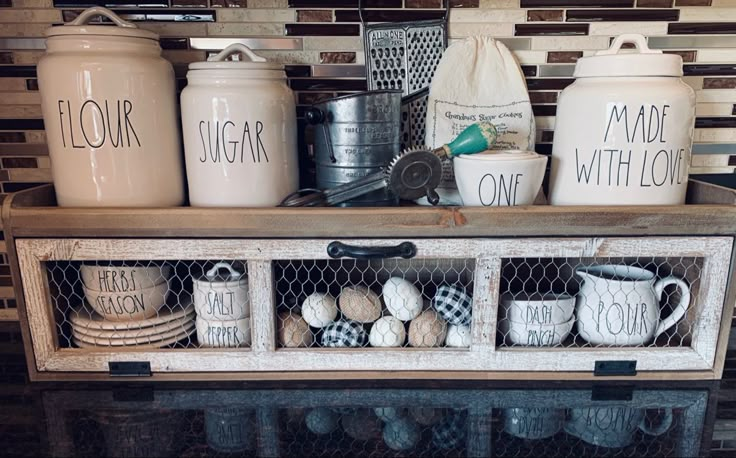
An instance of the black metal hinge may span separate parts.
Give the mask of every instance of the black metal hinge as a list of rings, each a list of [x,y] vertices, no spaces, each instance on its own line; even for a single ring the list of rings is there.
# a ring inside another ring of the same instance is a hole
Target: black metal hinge
[[[152,375],[151,371],[150,362],[146,361],[145,362],[133,361],[116,361],[114,362],[109,362],[109,374],[113,377],[143,377]]]
[[[602,361],[595,361],[594,376],[634,376],[638,373],[636,369],[637,363],[635,360],[615,361],[604,360]]]

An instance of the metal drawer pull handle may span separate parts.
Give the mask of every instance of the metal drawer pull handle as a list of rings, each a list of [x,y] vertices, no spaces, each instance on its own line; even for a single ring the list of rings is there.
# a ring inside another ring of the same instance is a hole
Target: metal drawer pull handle
[[[327,248],[328,255],[333,258],[339,258],[346,257],[358,259],[377,259],[399,257],[406,259],[413,258],[417,253],[416,246],[410,242],[403,242],[395,246],[387,247],[376,247],[354,246],[345,244],[340,242],[334,241],[329,244]]]

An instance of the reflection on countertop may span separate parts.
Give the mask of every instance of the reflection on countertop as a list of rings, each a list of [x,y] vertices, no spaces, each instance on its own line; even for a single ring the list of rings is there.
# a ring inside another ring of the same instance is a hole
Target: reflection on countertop
[[[578,456],[734,456],[732,437],[736,439],[736,415],[729,411],[736,396],[736,384],[731,382],[639,383],[440,381],[389,381],[228,383],[48,383],[28,384],[17,325],[0,325],[0,380],[2,384],[0,440],[6,456],[110,456],[114,457],[297,456],[499,456],[527,457]]]

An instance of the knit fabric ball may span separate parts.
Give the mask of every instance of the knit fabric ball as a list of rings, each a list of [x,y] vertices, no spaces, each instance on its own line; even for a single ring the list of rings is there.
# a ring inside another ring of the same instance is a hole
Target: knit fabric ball
[[[410,322],[409,331],[409,344],[414,347],[436,347],[440,346],[444,343],[447,331],[447,323],[440,317],[438,313],[432,310],[427,310]]]
[[[338,299],[340,309],[345,317],[348,319],[363,323],[372,323],[381,317],[381,312],[382,306],[378,295],[369,289],[363,286],[351,286],[343,288]]]
[[[361,347],[366,345],[368,340],[368,336],[362,324],[354,321],[344,320],[340,320],[330,324],[324,328],[321,341],[323,346],[328,347]]]
[[[315,338],[306,321],[298,314],[291,312],[280,312],[278,315],[278,338],[280,346],[289,348],[300,347],[310,347],[314,342]]]
[[[421,425],[429,426],[438,423],[442,418],[442,410],[437,408],[427,407],[410,407],[409,410],[409,414],[415,421]]]
[[[381,434],[381,422],[369,411],[362,409],[352,415],[346,415],[342,417],[341,424],[346,434],[356,440],[364,441],[375,440],[379,438]]]

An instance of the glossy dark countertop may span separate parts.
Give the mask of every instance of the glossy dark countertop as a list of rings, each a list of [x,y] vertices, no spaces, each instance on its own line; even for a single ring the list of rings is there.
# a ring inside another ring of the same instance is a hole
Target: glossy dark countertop
[[[222,383],[212,382],[184,383],[29,383],[17,324],[0,325],[0,441],[4,456],[172,456],[195,457],[218,456],[374,456],[495,456],[499,457],[660,456],[736,456],[736,381],[706,382],[623,383],[447,381],[408,381]]]

